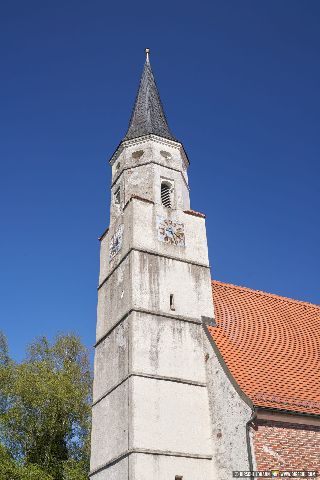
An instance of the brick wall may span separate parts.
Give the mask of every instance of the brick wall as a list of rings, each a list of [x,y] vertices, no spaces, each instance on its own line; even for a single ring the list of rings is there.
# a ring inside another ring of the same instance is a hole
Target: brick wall
[[[256,464],[257,470],[268,470],[272,469],[293,470],[320,470],[320,426],[303,425],[260,420],[255,426],[254,433],[254,445]]]

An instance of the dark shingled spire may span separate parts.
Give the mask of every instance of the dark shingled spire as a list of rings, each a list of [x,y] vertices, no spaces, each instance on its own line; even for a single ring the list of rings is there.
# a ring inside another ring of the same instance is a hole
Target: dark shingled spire
[[[127,140],[150,134],[158,135],[158,136],[173,140],[176,140],[170,132],[155,81],[149,60],[149,49],[146,49],[146,60],[141,78],[138,92],[131,117],[128,130],[124,139]]]

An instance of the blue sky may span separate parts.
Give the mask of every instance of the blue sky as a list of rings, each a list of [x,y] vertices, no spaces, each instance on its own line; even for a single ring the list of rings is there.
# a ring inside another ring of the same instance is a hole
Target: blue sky
[[[319,218],[320,96],[320,3],[316,0],[214,0],[206,2],[118,2],[71,0],[50,2],[18,0],[2,4],[0,19],[1,74],[0,145],[1,284],[0,325],[8,337],[13,357],[23,358],[26,345],[35,337],[43,334],[52,337],[58,332],[76,331],[88,346],[94,344],[99,250],[98,235],[108,226],[110,173],[107,161],[126,131],[144,60],[144,47],[150,47],[152,65],[171,129],[183,142],[191,161],[190,180],[192,208],[207,214],[207,230],[213,278],[319,304],[320,236]]]

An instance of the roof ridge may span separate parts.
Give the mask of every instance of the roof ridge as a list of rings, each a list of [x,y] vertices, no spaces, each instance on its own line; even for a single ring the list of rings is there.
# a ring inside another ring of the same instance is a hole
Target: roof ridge
[[[257,294],[274,298],[284,301],[289,302],[301,304],[309,307],[313,307],[317,309],[320,309],[320,305],[309,302],[303,301],[304,300],[299,300],[288,297],[283,296],[260,290],[253,289],[249,287],[241,286],[217,280],[211,280],[212,285],[213,283],[219,284],[223,286],[227,286],[241,290],[248,291],[250,291]]]

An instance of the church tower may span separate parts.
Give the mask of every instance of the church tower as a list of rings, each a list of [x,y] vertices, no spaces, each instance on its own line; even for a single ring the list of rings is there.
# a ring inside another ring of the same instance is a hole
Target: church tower
[[[100,271],[98,294],[97,330],[94,375],[91,469],[90,478],[94,480],[200,480],[212,478],[212,445],[202,322],[213,316],[213,306],[204,215],[190,210],[189,190],[187,173],[189,161],[182,144],[176,140],[169,129],[149,61],[149,50],[147,56],[127,134],[110,160],[112,172],[110,225],[101,238]]]

